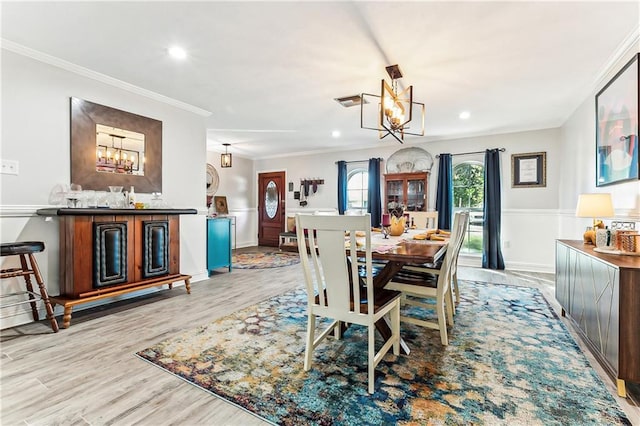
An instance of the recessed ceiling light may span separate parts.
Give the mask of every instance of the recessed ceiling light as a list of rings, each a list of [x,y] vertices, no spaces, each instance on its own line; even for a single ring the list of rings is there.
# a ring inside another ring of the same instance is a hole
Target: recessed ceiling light
[[[334,132],[333,130],[331,134],[332,136],[332,137],[336,138],[340,137],[341,133],[339,130],[334,130]]]
[[[465,120],[469,118],[470,118],[470,112],[466,111],[464,111],[459,114],[459,118]]]
[[[186,51],[182,48],[177,46],[173,46],[168,49],[169,54],[174,58],[177,59],[185,59],[186,57]]]

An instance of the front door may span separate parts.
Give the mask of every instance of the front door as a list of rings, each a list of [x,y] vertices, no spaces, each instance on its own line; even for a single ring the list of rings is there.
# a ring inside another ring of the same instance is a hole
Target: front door
[[[285,172],[270,172],[268,173],[260,173],[258,177],[258,186],[259,190],[258,203],[258,244],[261,246],[270,246],[277,247],[279,244],[279,234],[284,231],[285,215]]]

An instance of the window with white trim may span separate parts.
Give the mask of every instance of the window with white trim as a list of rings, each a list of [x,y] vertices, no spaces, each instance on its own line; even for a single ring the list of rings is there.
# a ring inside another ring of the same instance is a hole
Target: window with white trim
[[[365,169],[355,169],[348,173],[347,184],[347,210],[359,210],[366,213],[368,206],[368,171]]]

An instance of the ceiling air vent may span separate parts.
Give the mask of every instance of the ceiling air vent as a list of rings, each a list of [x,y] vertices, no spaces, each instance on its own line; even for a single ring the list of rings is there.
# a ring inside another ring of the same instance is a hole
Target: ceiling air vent
[[[363,101],[361,95],[357,94],[358,95],[344,96],[346,97],[334,98],[335,102],[336,101],[341,105],[346,108],[360,105]],[[365,99],[364,104],[368,103]]]

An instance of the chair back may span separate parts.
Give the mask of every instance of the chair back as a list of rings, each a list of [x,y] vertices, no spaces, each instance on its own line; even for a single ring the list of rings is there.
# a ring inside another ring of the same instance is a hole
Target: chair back
[[[438,218],[438,211],[428,212],[416,211],[418,212],[409,212],[410,219],[412,220],[417,229],[433,229],[437,228]]]
[[[439,275],[439,280],[445,279],[442,283],[445,286],[449,286],[452,278],[453,271],[457,263],[457,259],[464,239],[466,227],[468,226],[469,214],[468,212],[458,212],[454,215],[454,219],[447,249],[441,268],[441,272]]]
[[[453,260],[457,257],[461,248],[465,235],[469,220],[469,213],[465,211],[455,213],[449,242],[447,251],[446,256]]]
[[[368,320],[367,315],[374,315],[374,299],[372,277],[371,223],[370,214],[349,216],[343,215],[309,215],[297,214],[296,219],[298,245],[307,291],[309,310],[315,314],[351,323],[366,324]],[[364,275],[360,274],[356,246],[361,250],[360,256],[361,260],[364,252]],[[356,241],[360,241],[360,247]],[[364,287],[360,286],[361,281]]]
[[[456,242],[455,252],[453,253],[452,264],[452,274],[456,274],[457,265],[459,254],[465,238],[469,225],[470,219],[470,215],[468,211],[455,213],[454,222],[454,226],[459,228],[458,232],[459,232],[458,238]]]

